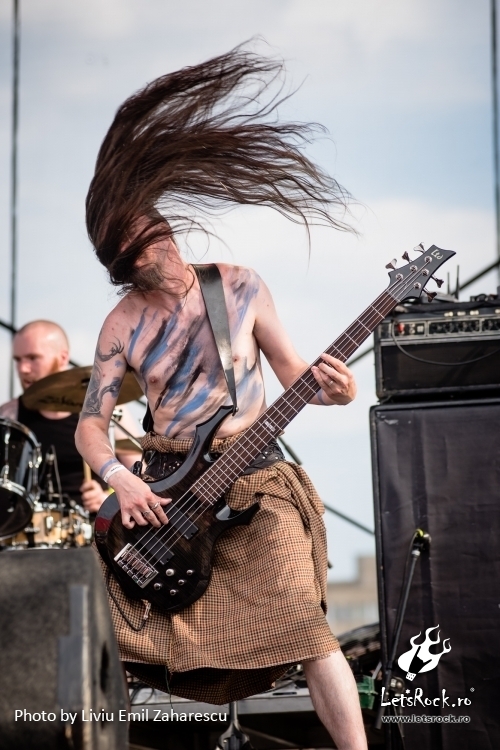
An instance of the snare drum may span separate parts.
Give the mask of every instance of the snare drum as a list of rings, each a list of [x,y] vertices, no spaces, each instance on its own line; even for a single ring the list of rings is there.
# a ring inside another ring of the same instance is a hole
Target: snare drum
[[[35,503],[39,496],[38,479],[38,469],[41,462],[41,453],[40,446],[35,436],[27,427],[16,421],[4,418],[0,418],[0,486],[0,540],[10,537],[23,529],[30,523]]]

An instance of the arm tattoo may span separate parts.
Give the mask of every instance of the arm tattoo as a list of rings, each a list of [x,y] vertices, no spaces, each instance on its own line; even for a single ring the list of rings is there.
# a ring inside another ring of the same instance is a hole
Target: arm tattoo
[[[119,339],[115,339],[111,345],[110,352],[106,353],[101,352],[98,343],[96,351],[96,357],[102,362],[108,361],[118,354],[121,354],[124,350],[124,345]]]
[[[82,418],[101,415],[101,411],[103,399],[106,393],[110,393],[115,399],[117,398],[123,381],[123,377],[114,377],[111,384],[101,387],[102,377],[102,372],[96,363],[93,369],[81,414]]]

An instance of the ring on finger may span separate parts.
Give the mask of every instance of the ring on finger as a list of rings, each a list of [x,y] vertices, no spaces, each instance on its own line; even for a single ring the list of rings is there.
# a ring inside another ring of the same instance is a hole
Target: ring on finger
[[[154,511],[159,507],[160,503],[159,501],[154,504],[155,505],[150,506],[151,510]]]

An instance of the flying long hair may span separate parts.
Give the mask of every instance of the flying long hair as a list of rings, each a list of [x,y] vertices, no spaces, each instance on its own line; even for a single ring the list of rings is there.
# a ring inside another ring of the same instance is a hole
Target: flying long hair
[[[347,191],[305,155],[303,149],[324,128],[314,123],[279,122],[276,110],[283,100],[282,61],[260,56],[240,46],[226,54],[158,78],[127,99],[119,109],[99,151],[95,171],[86,200],[86,219],[88,233],[98,258],[107,269],[112,283],[126,290],[140,287],[133,275],[134,264],[147,247],[160,239],[189,230],[193,225],[203,229],[203,218],[238,204],[269,206],[309,229],[310,224],[323,223],[343,231],[351,228],[334,214],[344,212],[350,197]],[[276,83],[279,90],[273,95],[269,88]]]

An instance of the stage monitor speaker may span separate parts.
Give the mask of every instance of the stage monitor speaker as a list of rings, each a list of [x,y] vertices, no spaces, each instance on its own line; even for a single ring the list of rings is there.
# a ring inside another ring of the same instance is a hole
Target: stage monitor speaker
[[[0,553],[0,744],[1,750],[53,750],[125,750],[128,746],[128,700],[123,670],[120,663],[102,575],[93,550],[88,548],[4,550]]]
[[[500,399],[373,406],[370,417],[372,444],[378,575],[383,664],[388,663],[411,540],[416,529],[422,529],[431,535],[430,547],[423,550],[416,566],[392,676],[404,680],[402,712],[405,750],[494,750],[500,747],[500,407]],[[399,747],[395,738],[385,722],[389,748]]]

